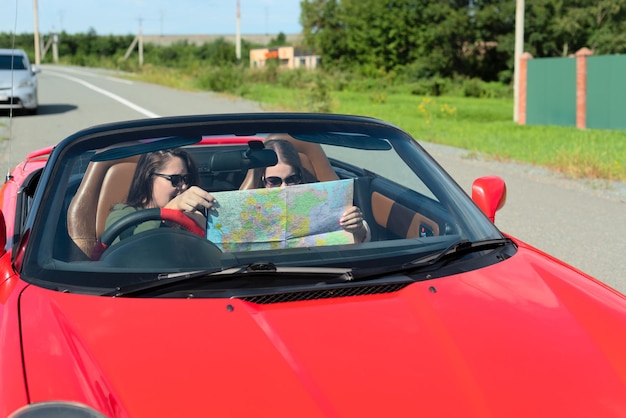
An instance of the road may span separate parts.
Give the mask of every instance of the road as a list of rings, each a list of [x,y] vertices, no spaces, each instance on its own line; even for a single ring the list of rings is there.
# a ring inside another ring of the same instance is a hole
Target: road
[[[423,145],[470,195],[472,179],[485,175],[497,174],[507,182],[507,204],[496,216],[496,225],[503,231],[519,238],[585,272],[626,294],[626,183],[603,184],[569,180],[544,170],[528,166],[487,161],[467,157],[468,153],[462,150],[423,142]],[[41,112],[35,116],[17,116],[9,125],[7,117],[0,117],[0,125],[6,125],[2,136],[12,138],[0,144],[1,167],[7,170],[25,157],[30,151],[56,143],[74,132],[93,125],[129,119],[187,114],[249,112],[263,111],[261,106],[253,102],[229,98],[211,93],[191,93],[117,78],[107,72],[45,65],[39,77]]]

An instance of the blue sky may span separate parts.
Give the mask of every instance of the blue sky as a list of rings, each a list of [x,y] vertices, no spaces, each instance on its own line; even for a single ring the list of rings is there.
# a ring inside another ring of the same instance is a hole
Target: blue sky
[[[39,32],[45,34],[50,32],[64,30],[69,33],[86,33],[91,27],[100,35],[116,34],[123,35],[137,33],[140,23],[144,34],[156,35],[161,34],[236,34],[236,20],[237,0],[36,0],[38,4]],[[240,0],[241,20],[241,33],[246,34],[277,34],[281,32],[287,34],[300,33],[301,27],[299,23],[300,9],[300,0]],[[0,13],[0,32],[33,33],[34,27],[33,0],[2,0],[2,13]]]

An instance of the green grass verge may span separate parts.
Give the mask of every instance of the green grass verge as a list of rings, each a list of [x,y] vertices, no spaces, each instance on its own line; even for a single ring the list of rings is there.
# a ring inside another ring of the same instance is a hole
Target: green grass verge
[[[496,160],[526,163],[554,170],[572,178],[587,178],[620,181],[626,181],[626,131],[596,130],[580,130],[573,127],[549,126],[521,126],[513,121],[513,99],[415,96],[394,85],[393,90],[378,89],[367,93],[343,91],[333,93],[326,99],[332,112],[376,117],[394,124],[405,130],[417,139],[456,147],[468,150],[468,154]],[[238,94],[248,99],[263,103],[267,110],[296,111],[311,111],[319,101],[313,90],[308,90],[282,87],[276,84],[245,83],[238,86]],[[135,77],[146,81],[186,90],[198,90],[197,72],[192,71],[168,70],[147,67]]]
[[[354,114],[379,118],[394,124],[405,130],[417,139],[467,149],[471,153],[495,160],[526,163],[554,170],[572,178],[587,178],[626,181],[626,131],[596,130],[580,130],[573,127],[549,126],[521,126],[513,121],[513,99],[502,99],[416,96],[408,93],[378,94],[373,93],[333,92],[331,107],[334,113]],[[246,87],[246,98],[264,103],[274,110],[307,111],[307,92],[260,84]]]

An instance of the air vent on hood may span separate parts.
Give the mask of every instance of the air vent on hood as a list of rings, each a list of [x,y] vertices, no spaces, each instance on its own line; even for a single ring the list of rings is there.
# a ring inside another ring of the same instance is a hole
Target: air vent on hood
[[[337,287],[322,289],[288,292],[274,293],[249,296],[235,297],[249,302],[260,304],[268,304],[301,301],[356,296],[390,293],[395,292],[405,287],[411,283],[393,283],[387,284],[360,286]]]

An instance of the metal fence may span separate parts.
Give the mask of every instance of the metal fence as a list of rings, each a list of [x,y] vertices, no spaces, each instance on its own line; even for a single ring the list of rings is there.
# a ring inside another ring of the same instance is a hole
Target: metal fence
[[[574,57],[533,59],[527,53],[523,59],[527,61],[520,67],[524,70],[520,82],[520,89],[525,89],[521,97],[526,100],[520,108],[522,113],[518,118],[521,124],[575,126],[582,128],[609,129],[626,129],[626,55],[592,56],[588,49],[583,49]]]

